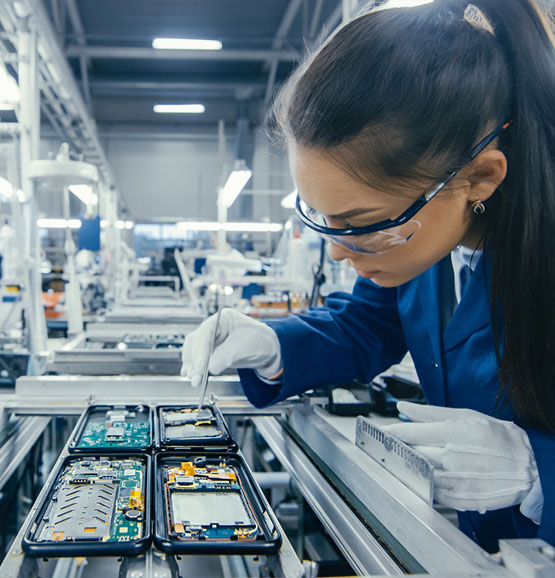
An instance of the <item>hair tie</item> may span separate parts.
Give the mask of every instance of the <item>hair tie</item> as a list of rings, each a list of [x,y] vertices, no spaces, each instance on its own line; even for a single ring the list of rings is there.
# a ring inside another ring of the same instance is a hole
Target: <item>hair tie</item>
[[[492,25],[488,19],[480,8],[473,4],[468,4],[465,9],[463,16],[466,22],[467,22],[472,26],[478,29],[483,30],[494,36],[496,36]]]

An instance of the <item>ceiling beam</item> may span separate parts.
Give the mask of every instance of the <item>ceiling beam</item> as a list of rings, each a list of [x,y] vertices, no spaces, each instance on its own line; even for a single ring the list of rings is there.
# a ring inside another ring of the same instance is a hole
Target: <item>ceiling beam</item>
[[[76,0],[65,0],[65,3],[74,34],[78,45],[82,47],[86,46],[86,37]],[[79,58],[80,64],[82,87],[86,102],[90,109],[91,99],[88,70],[90,65],[90,60],[85,54]]]
[[[221,96],[250,93],[252,96],[263,93],[265,83],[261,81],[245,82],[232,81],[228,82],[216,81],[199,81],[195,82],[179,81],[174,82],[170,81],[159,82],[155,81],[131,80],[111,80],[91,78],[90,84],[93,94],[103,95],[152,94],[158,96],[168,95],[173,97],[175,93],[199,92],[203,95],[209,93]]]
[[[290,0],[290,1],[284,14],[272,43],[272,50],[280,50],[302,4],[303,0]],[[266,65],[270,70],[268,77],[265,96],[265,105],[268,106],[272,96],[274,88],[279,61],[277,58],[272,58],[267,60]]]
[[[153,60],[201,60],[224,61],[267,61],[271,59],[276,59],[280,61],[296,61],[299,57],[299,53],[294,50],[253,50],[227,49],[215,51],[183,50],[161,50],[145,47],[90,46],[83,46],[73,45],[66,48],[66,55],[71,58],[83,56],[100,59],[130,59]]]
[[[317,30],[320,19],[323,6],[323,0],[316,0],[316,5],[315,5],[309,29],[309,37],[312,42],[316,35]]]
[[[57,81],[64,89],[68,95],[63,104],[70,106],[75,112],[70,115],[66,114],[62,117],[72,123],[72,129],[77,133],[77,137],[73,141],[74,146],[79,150],[78,143],[90,145],[97,153],[99,168],[108,186],[114,186],[114,178],[99,140],[95,124],[87,108],[72,72],[60,46],[60,40],[53,27],[49,16],[41,0],[24,0],[37,32],[42,51],[39,51],[41,69],[45,69],[50,73],[51,69],[56,72]]]
[[[341,24],[342,19],[344,15],[344,5],[343,0],[339,0],[337,5],[323,25],[322,30],[322,35],[315,38],[310,47],[311,51],[316,49],[326,38],[330,36],[337,26]],[[360,0],[356,1],[353,1],[350,6],[351,16],[356,15],[358,11],[364,7],[370,9],[377,4],[377,0]]]

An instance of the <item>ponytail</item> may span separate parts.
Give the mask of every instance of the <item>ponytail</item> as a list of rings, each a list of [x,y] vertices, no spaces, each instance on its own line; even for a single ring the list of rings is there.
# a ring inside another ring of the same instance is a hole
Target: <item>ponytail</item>
[[[496,339],[499,335],[499,317],[496,312],[500,309],[504,328],[503,344],[497,343],[501,405],[511,401],[516,413],[525,424],[555,432],[555,138],[555,49],[550,25],[533,0],[475,0],[476,4],[493,23],[495,34],[508,63],[511,82],[511,127],[501,144],[508,161],[508,173],[503,183],[490,200],[488,210],[493,216],[488,224],[484,245],[491,263],[490,307]]]

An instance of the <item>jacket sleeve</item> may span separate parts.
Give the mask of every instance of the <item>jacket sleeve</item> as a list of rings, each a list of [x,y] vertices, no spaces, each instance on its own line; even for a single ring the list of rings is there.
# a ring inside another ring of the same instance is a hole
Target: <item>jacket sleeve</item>
[[[296,315],[267,323],[276,331],[280,344],[284,371],[281,382],[276,385],[270,385],[260,380],[253,370],[240,369],[239,374],[244,391],[250,402],[257,407],[264,407],[316,387],[343,383],[357,379],[368,382],[378,374],[402,359],[407,349],[403,335],[397,309],[397,289],[382,288],[360,277],[351,293],[333,293],[326,299],[326,306],[312,310],[308,314]]]
[[[555,435],[543,432],[533,429],[526,429],[533,450],[537,465],[544,500],[541,521],[537,537],[542,539],[555,546],[555,439]]]

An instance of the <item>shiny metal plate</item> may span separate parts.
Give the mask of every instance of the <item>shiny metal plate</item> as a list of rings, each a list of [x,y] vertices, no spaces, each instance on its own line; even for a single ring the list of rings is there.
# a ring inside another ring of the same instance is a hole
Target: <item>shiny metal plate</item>
[[[356,435],[356,445],[360,448],[369,456],[430,505],[433,503],[433,466],[426,458],[396,438],[370,422],[367,418],[359,416],[357,420]]]

